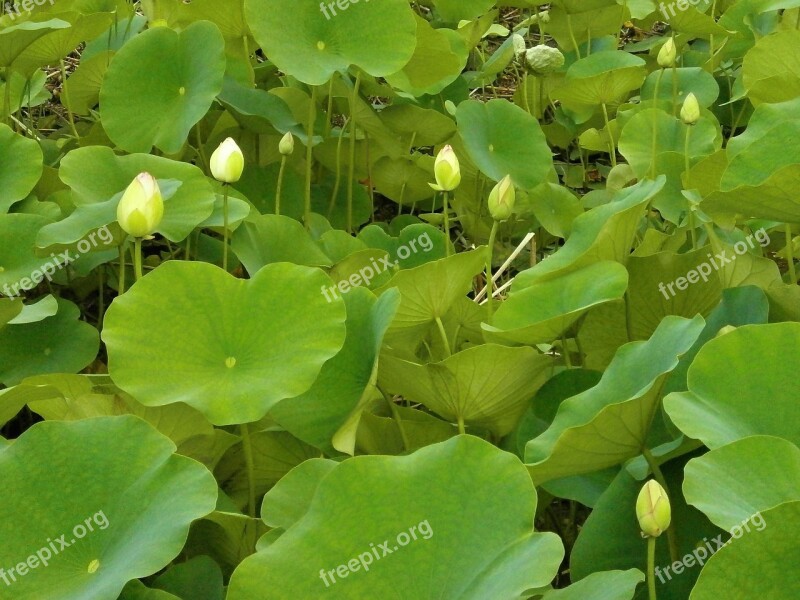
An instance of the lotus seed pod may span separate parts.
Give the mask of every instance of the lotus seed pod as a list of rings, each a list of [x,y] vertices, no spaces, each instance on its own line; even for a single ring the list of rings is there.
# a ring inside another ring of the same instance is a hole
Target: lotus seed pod
[[[516,194],[514,185],[510,175],[506,175],[501,181],[496,184],[490,193],[488,201],[488,205],[489,211],[494,220],[499,221],[507,220],[513,212],[515,203]]]
[[[279,143],[279,151],[281,155],[288,156],[292,154],[294,150],[294,138],[291,132],[287,132],[282,138]]]
[[[164,208],[161,192],[157,182],[149,173],[143,172],[136,177],[125,191],[117,207],[117,219],[121,228],[129,235],[139,239],[153,234],[162,220]]]
[[[532,73],[536,75],[546,75],[556,70],[564,65],[565,58],[559,49],[544,45],[538,45],[527,50],[525,56],[525,64],[527,69]]]
[[[649,480],[640,491],[636,503],[636,514],[641,529],[644,535],[650,537],[658,537],[669,527],[671,520],[671,506],[667,495],[663,487],[656,480]]]
[[[436,184],[429,184],[435,189],[442,191],[451,191],[458,187],[461,180],[460,167],[458,159],[450,145],[446,145],[437,155],[434,166],[434,172],[436,180]]]
[[[699,120],[701,115],[699,103],[698,103],[697,99],[693,93],[689,93],[686,97],[680,112],[681,119],[685,125],[695,125]]]
[[[244,167],[244,157],[242,151],[232,138],[227,138],[214,152],[211,157],[210,163],[210,167],[213,177],[222,183],[232,183],[238,181],[242,174]]]
[[[674,66],[677,56],[677,50],[673,38],[670,37],[662,46],[658,54],[657,61],[660,67],[667,68]]]

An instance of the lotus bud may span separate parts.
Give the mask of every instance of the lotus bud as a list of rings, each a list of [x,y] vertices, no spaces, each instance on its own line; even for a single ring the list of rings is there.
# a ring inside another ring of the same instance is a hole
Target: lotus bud
[[[636,503],[636,515],[643,534],[648,537],[658,537],[669,527],[671,520],[671,506],[667,495],[663,487],[656,480],[649,480],[640,491]]]
[[[543,44],[534,47],[527,50],[525,56],[525,67],[532,73],[536,75],[546,75],[558,69],[564,65],[565,58],[559,49]]]
[[[516,195],[514,185],[511,179],[510,175],[506,175],[501,181],[496,184],[490,193],[488,201],[488,205],[489,211],[494,220],[499,221],[507,220],[513,213]]]
[[[450,145],[446,145],[437,155],[434,166],[434,172],[436,180],[436,184],[428,184],[435,189],[441,191],[451,191],[459,186],[461,179],[460,168],[458,158]]]
[[[685,125],[694,125],[699,121],[701,114],[699,104],[696,97],[693,93],[689,93],[686,97],[680,112],[681,119]]]
[[[526,43],[524,37],[518,33],[514,33],[512,36],[512,45],[514,49],[514,56],[517,61],[523,61],[525,53],[527,49]]]
[[[291,132],[287,132],[280,141],[279,146],[279,150],[280,154],[284,156],[288,156],[292,154],[294,150],[294,138]]]
[[[537,14],[538,22],[544,24],[549,24],[551,19],[549,10],[545,10]]]
[[[677,49],[673,39],[670,37],[662,46],[658,54],[657,61],[660,67],[667,68],[674,66],[677,58]]]
[[[146,171],[138,175],[127,188],[117,206],[117,219],[121,228],[129,235],[139,239],[153,234],[161,222],[164,209],[161,191],[155,178]]]
[[[210,167],[213,177],[222,183],[232,183],[238,181],[242,174],[244,167],[244,157],[242,151],[232,138],[227,138],[214,152],[211,157],[210,163]]]

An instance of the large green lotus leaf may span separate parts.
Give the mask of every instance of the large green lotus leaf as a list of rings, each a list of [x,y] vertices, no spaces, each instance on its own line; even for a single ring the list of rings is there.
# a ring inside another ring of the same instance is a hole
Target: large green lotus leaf
[[[224,40],[217,26],[207,21],[197,21],[179,33],[166,27],[152,28],[133,38],[118,51],[108,68],[100,93],[100,107],[103,127],[111,140],[121,148],[130,153],[149,153],[154,145],[169,155],[179,152],[194,125],[200,121],[222,89],[225,67]]]
[[[634,186],[620,190],[611,202],[594,208],[579,216],[572,222],[572,232],[564,245],[554,254],[530,269],[521,272],[515,279],[513,288],[515,291],[546,280],[555,278],[569,271],[577,270],[587,265],[606,260],[611,260],[626,264],[646,203],[664,187],[665,179],[662,175],[656,181],[644,180]]]
[[[0,330],[0,381],[8,386],[15,385],[25,378],[34,375],[59,372],[72,373],[79,371],[95,360],[99,347],[99,336],[95,327],[81,320],[79,307],[67,300],[59,299],[58,303],[59,307],[57,314],[37,322],[15,325],[8,324]]]
[[[732,139],[728,145],[727,154],[729,162],[720,182],[720,190],[729,191],[741,185],[756,186],[764,183],[781,168],[800,164],[800,150],[794,142],[800,134],[800,97],[792,100],[776,104],[764,104],[756,108],[744,133]]]
[[[437,417],[428,412],[409,407],[396,405],[396,412],[402,424],[402,432],[398,423],[387,407],[382,414],[363,412],[356,438],[356,447],[359,453],[397,455],[407,453],[429,445],[444,441],[458,434],[452,424]],[[383,407],[379,404],[379,409]]]
[[[0,124],[0,213],[5,213],[16,202],[25,198],[32,190],[41,177],[43,169],[43,153],[37,142],[17,134],[5,124]]]
[[[472,160],[485,175],[497,181],[509,174],[517,186],[527,189],[533,188],[545,181],[553,168],[552,154],[538,121],[519,107],[505,100],[493,99],[484,104],[474,100],[463,101],[458,107],[456,115],[459,133]]]
[[[789,502],[763,513],[756,523],[748,523],[750,532],[739,529],[741,536],[715,553],[704,567],[690,596],[690,600],[717,600],[723,597],[731,597],[731,591],[736,590],[737,597],[770,600],[784,600],[797,597],[800,592],[800,570],[796,569],[800,558],[800,546],[797,542],[797,532],[800,528],[800,502]]]
[[[117,600],[183,600],[179,597],[162,590],[149,588],[138,580],[133,580],[126,585],[119,596]]]
[[[231,578],[228,600],[285,598],[286,589],[299,598],[326,597],[348,599],[355,598],[392,597],[470,600],[517,597],[527,589],[545,586],[555,574],[564,552],[556,535],[531,531],[537,497],[529,477],[516,458],[473,436],[460,436],[404,457],[355,457],[339,465],[320,481],[308,511],[277,540],[242,563]],[[358,564],[359,557],[367,564],[369,554],[375,560],[365,568],[356,566],[346,579],[335,573],[338,564]],[[326,571],[327,586],[320,573]]]
[[[21,314],[26,307],[25,306],[20,298],[0,298],[0,329]]]
[[[376,292],[381,293],[396,286],[401,294],[401,303],[389,332],[413,334],[425,328],[437,318],[443,317],[455,302],[471,290],[473,277],[485,267],[485,247],[474,250],[461,253],[427,263],[414,268],[401,270],[395,274],[389,282]]]
[[[601,261],[564,275],[514,292],[501,304],[490,323],[481,325],[487,341],[506,341],[532,345],[549,342],[559,337],[584,314],[595,305],[622,298],[628,286],[628,272],[621,264],[610,261]]]
[[[433,196],[433,191],[429,184],[433,177],[427,169],[423,168],[410,157],[403,157],[395,159],[386,156],[379,159],[372,168],[371,182],[379,193],[403,206],[412,206],[429,199]]]
[[[13,444],[0,452],[0,478],[14,482],[14,493],[2,495],[0,563],[7,566],[18,564],[38,552],[37,568],[19,578],[9,590],[14,598],[62,598],[66,600],[115,599],[127,581],[156,573],[178,555],[186,539],[190,523],[214,510],[218,486],[208,470],[189,459],[173,455],[176,447],[144,421],[132,416],[95,418],[73,422],[46,422],[36,424]],[[48,559],[44,550],[60,549]]]
[[[752,435],[771,435],[787,439],[796,445],[800,445],[800,430],[797,426],[796,408],[800,385],[797,373],[800,366],[800,357],[796,351],[800,333],[800,323],[780,323],[761,325],[746,325],[708,342],[700,351],[688,371],[688,393],[670,393],[664,400],[664,408],[677,427],[686,434],[701,441],[712,449]],[[769,398],[768,408],[758,402],[762,398]]]
[[[707,515],[711,521],[728,531],[747,520],[751,515],[771,509],[785,502],[800,501],[800,448],[786,440],[770,436],[750,436],[713,450],[698,458],[693,459],[686,465],[683,490],[686,500]]]
[[[270,416],[292,434],[330,454],[335,454],[332,442],[334,435],[348,420],[349,416],[365,396],[373,393],[377,375],[377,361],[383,338],[399,305],[399,292],[390,290],[376,300],[372,293],[363,288],[356,288],[343,295],[347,311],[347,335],[341,351],[324,365],[314,385],[304,394],[281,401],[270,412]]]
[[[615,479],[602,495],[581,529],[570,556],[570,572],[572,581],[582,581],[594,573],[615,569],[637,569],[646,572],[647,541],[642,538],[635,510],[637,496],[644,482],[634,479],[627,469],[621,469]],[[671,493],[672,523],[677,541],[679,558],[692,551],[706,540],[714,547],[713,538],[723,532],[709,522],[705,515],[686,503],[679,492],[686,458],[682,457],[660,466]],[[685,569],[679,574],[671,573],[671,579],[664,575],[665,567],[672,563],[668,548],[667,535],[662,535],[656,542],[655,565],[660,568],[663,582],[656,578],[657,596],[659,600],[685,600],[701,569],[699,565]],[[646,588],[643,584],[637,589],[636,600],[647,600],[648,596]]]
[[[320,290],[331,282],[320,270],[283,263],[266,265],[249,280],[238,280],[213,265],[170,261],[165,263],[138,282],[124,295],[116,298],[106,313],[103,338],[108,350],[110,375],[119,387],[148,407],[183,402],[198,409],[216,425],[244,423],[259,420],[278,400],[299,395],[309,389],[318,375],[323,364],[341,349],[345,336],[345,309],[342,299],[326,300]]]
[[[0,287],[0,292],[6,296],[13,297],[23,293],[22,287],[33,287],[32,277],[37,278],[35,273],[40,273],[43,266],[53,264],[54,258],[50,256],[39,257],[35,253],[35,240],[40,229],[51,221],[45,217],[31,214],[16,213],[12,214],[0,214]]]
[[[412,402],[419,402],[450,421],[488,428],[500,436],[506,435],[515,427],[525,411],[529,401],[546,380],[548,370],[552,365],[552,358],[529,347],[509,347],[492,344],[469,347],[437,363],[417,364],[385,353],[380,357],[379,384],[382,390],[399,395]]]
[[[68,94],[71,109],[74,114],[83,115],[89,115],[92,109],[96,107],[99,101],[99,94],[104,77],[113,55],[112,51],[106,51],[88,58],[82,57],[80,63],[66,83],[64,94]]]
[[[74,51],[77,46],[84,42],[92,39],[106,30],[112,21],[112,14],[102,12],[86,15],[71,12],[69,13],[60,13],[59,17],[71,23],[71,27],[52,31],[36,40],[21,53],[14,62],[12,66],[14,70],[29,76],[45,65],[57,64],[60,60]]]
[[[800,30],[784,30],[762,38],[745,55],[743,63],[743,84],[751,101],[756,105],[764,103],[777,103],[794,99],[800,95]]]
[[[332,261],[317,245],[303,226],[297,220],[281,215],[266,214],[253,216],[241,224],[231,238],[231,248],[251,276],[267,264],[278,262],[289,262],[300,265],[311,266],[332,266]]]
[[[571,53],[575,51],[575,44],[573,40],[582,46],[588,41],[596,41],[607,35],[615,33],[619,30],[619,26],[627,17],[622,6],[613,1],[603,0],[572,0],[561,3],[553,2],[549,14],[550,19],[546,27],[547,32],[554,37],[558,43],[559,47],[568,49]],[[526,8],[533,3],[525,4]]]
[[[699,315],[692,320],[671,316],[664,318],[649,340],[632,342],[620,348],[596,386],[561,403],[553,423],[544,433],[527,443],[524,459],[535,482],[543,482],[551,479],[590,472],[619,464],[640,454],[645,446],[648,433],[659,406],[660,388],[669,372],[677,366],[679,357],[689,350],[703,329],[704,321]]]
[[[43,70],[39,70],[29,78],[23,76],[16,72],[12,71],[9,77],[10,81],[9,99],[10,103],[9,113],[16,113],[20,108],[29,106],[34,107],[39,106],[51,99],[52,95],[46,86],[47,76]],[[0,85],[0,109],[4,109],[5,105],[5,80]]]
[[[250,434],[253,462],[252,481],[258,498],[279,481],[289,470],[309,459],[319,456],[319,451],[284,431],[258,431]],[[217,466],[214,472],[224,492],[229,495],[233,505],[240,509],[247,507],[249,500],[250,472],[248,468],[243,443],[239,443],[228,451]]]
[[[412,139],[415,146],[431,146],[441,144],[449,140],[456,133],[456,126],[452,118],[435,110],[410,104],[401,104],[388,107],[381,111],[380,118],[385,125],[393,131],[403,136],[403,140],[411,145]]]
[[[685,67],[674,69],[664,69],[658,89],[658,100],[672,103],[673,85],[673,77],[677,77],[678,87],[677,101],[681,106],[689,93],[693,93],[701,107],[707,108],[712,106],[719,96],[720,92],[719,85],[711,74],[700,67]],[[642,87],[641,94],[641,100],[653,100],[659,78],[663,70],[659,69],[649,74]]]
[[[674,369],[664,387],[664,394],[674,391],[687,391],[687,373],[698,352],[707,342],[715,337],[722,328],[728,325],[739,326],[750,324],[762,324],[768,321],[770,307],[767,297],[761,289],[754,286],[746,286],[737,288],[723,289],[720,304],[705,318],[706,326],[692,348],[682,357],[678,367]]]
[[[646,339],[652,334],[666,315],[674,315],[691,318],[698,314],[706,316],[719,304],[722,291],[722,286],[719,275],[711,269],[708,257],[712,247],[706,246],[683,254],[664,252],[642,257],[632,256],[628,262],[630,281],[629,289],[630,333],[632,339]],[[706,263],[711,274],[705,274],[705,280],[697,273],[691,277],[694,281],[687,280],[686,275]],[[679,278],[685,279],[680,283],[684,289],[677,288],[674,282]]]
[[[277,482],[273,488],[264,496],[261,509],[261,518],[270,527],[286,530],[303,517],[308,510],[318,487],[320,483],[339,463],[331,459],[312,458],[296,466]]]
[[[631,600],[634,596],[637,586],[645,580],[645,576],[643,572],[637,569],[630,569],[625,571],[602,571],[594,573],[585,578],[562,589],[555,589],[544,594],[541,600]]]
[[[412,57],[416,42],[416,25],[414,14],[406,0],[385,0],[368,3],[343,4],[347,10],[341,10],[341,5],[326,6],[324,13],[318,0],[245,0],[245,16],[255,38],[267,56],[283,71],[308,84],[320,85],[327,82],[336,71],[346,70],[353,64],[376,78],[399,71]]]
[[[669,152],[679,153],[684,158],[686,136],[689,135],[689,154],[692,162],[712,154],[721,147],[722,141],[717,125],[708,118],[703,118],[693,127],[682,124],[681,120],[659,109],[644,109],[633,116],[623,127],[619,140],[619,151],[628,161],[637,177],[642,178],[650,173],[653,161],[658,157],[653,155],[654,138],[654,117],[656,125],[656,140],[658,154]]]
[[[675,5],[671,5],[672,7],[669,12],[669,24],[671,28],[678,32],[704,38],[712,36],[716,36],[720,39],[729,36],[731,33],[718,24],[714,18],[701,12],[695,7],[690,5],[685,10]],[[673,9],[676,14],[671,14]],[[709,6],[706,2],[705,7]]]
[[[451,29],[435,29],[422,17],[415,15],[417,26],[416,34],[417,40],[414,55],[403,68],[395,73],[386,76],[386,81],[394,87],[416,97],[438,94],[459,77],[466,64],[469,54],[461,37]]]
[[[71,27],[70,23],[60,19],[52,19],[42,22],[26,21],[8,25],[0,28],[0,67],[6,68],[10,67],[22,52],[38,39],[53,31],[64,29]]]
[[[59,176],[72,190],[72,200],[78,207],[68,218],[44,228],[37,239],[37,243],[41,248],[60,243],[70,243],[80,239],[88,231],[116,221],[116,207],[122,194],[134,178],[143,171],[151,173],[157,180],[171,181],[172,194],[164,200],[164,215],[157,231],[172,241],[177,242],[186,238],[192,230],[212,214],[216,198],[214,188],[199,168],[190,164],[145,154],[118,156],[109,148],[101,146],[91,146],[72,151],[62,159]]]
[[[612,50],[596,52],[573,63],[567,71],[564,85],[556,89],[551,95],[554,99],[558,99],[568,107],[579,110],[583,107],[617,103],[629,92],[640,87],[647,76],[646,64],[644,60],[630,53]]]

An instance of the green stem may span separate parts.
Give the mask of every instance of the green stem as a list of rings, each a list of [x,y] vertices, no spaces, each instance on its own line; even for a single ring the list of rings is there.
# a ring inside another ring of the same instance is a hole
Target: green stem
[[[312,151],[314,127],[314,123],[316,114],[316,88],[311,85],[311,92],[309,104],[308,121],[306,132],[307,136],[306,146],[306,173],[305,192],[304,215],[304,223],[307,229],[310,229],[311,209],[311,192],[312,164],[313,158]]]
[[[209,163],[205,153],[201,139],[200,125],[199,121],[195,127],[195,134],[197,146],[197,150],[198,156],[202,164],[200,165],[203,169],[208,170]]]
[[[678,85],[677,64],[677,60],[673,62],[672,69],[672,92],[673,112],[673,116],[677,116],[678,112]]]
[[[579,47],[573,30],[572,23],[571,14],[567,13],[566,18],[567,16],[567,23],[569,34],[575,50],[577,59],[581,58]]]
[[[10,95],[11,88],[10,83],[11,75],[11,71],[9,67],[5,67],[3,76],[4,78],[4,98],[3,119],[4,123],[11,125],[11,93]]]
[[[691,167],[690,154],[690,137],[692,129],[692,125],[687,125],[687,129],[685,139],[684,156],[685,154],[685,172],[687,177]],[[689,219],[689,224],[693,250],[697,250],[697,237],[695,219],[695,213],[690,206]]]
[[[348,233],[353,233],[353,201],[355,178],[355,159],[356,137],[356,102],[358,98],[361,72],[357,71],[355,80],[351,96],[350,108],[351,116],[351,126],[350,135],[348,180],[347,203],[347,212],[346,229]]]
[[[444,227],[444,232],[446,237],[445,241],[446,247],[446,257],[450,257],[450,232],[449,213],[448,192],[443,190],[443,205]]]
[[[223,260],[223,268],[226,272],[228,269],[228,240],[229,234],[228,230],[229,226],[229,190],[227,184],[223,184]]]
[[[647,541],[647,577],[649,600],[657,600],[655,582],[655,557],[656,537],[649,537]]]
[[[60,59],[61,81],[61,95],[62,103],[67,111],[70,128],[76,140],[80,138],[75,125],[74,117],[72,112],[66,85],[67,78],[66,75],[66,68],[64,59]]]
[[[466,434],[465,427],[465,425],[463,417],[459,414],[457,417],[458,430],[459,434]]]
[[[572,366],[569,348],[568,347],[566,333],[561,336],[562,350],[562,354],[564,358],[566,367],[568,368],[572,368]]]
[[[125,258],[126,252],[127,240],[120,245],[119,250],[119,264],[118,287],[118,294],[120,295],[124,294],[126,287],[126,271]]]
[[[134,240],[134,252],[133,256],[134,264],[135,280],[138,281],[143,277],[142,268],[142,238],[136,237]]]
[[[625,317],[627,337],[628,341],[633,341],[632,334],[632,313],[630,303],[631,305],[631,297],[629,291],[626,291],[624,296],[625,306]]]
[[[657,143],[658,133],[657,122],[658,112],[655,112],[657,108],[660,89],[661,84],[665,70],[663,67],[660,71],[656,81],[654,93],[653,133],[652,150],[651,179],[655,179],[657,174],[656,169]]]
[[[791,228],[790,224],[785,224],[785,231],[787,247],[787,251],[788,270],[791,284],[793,285],[797,283],[797,279],[796,268],[794,263],[793,246],[793,240]]]
[[[256,497],[255,488],[254,465],[252,445],[248,424],[241,424],[240,428],[247,472],[248,486],[248,515],[256,519]]]
[[[342,125],[337,143],[336,160],[336,172],[335,181],[329,204],[328,212],[327,216],[329,221],[331,219],[338,195],[341,183],[341,156],[342,144],[344,137],[344,132],[349,123],[349,118],[346,117]]]
[[[410,444],[402,419],[395,403],[386,393],[382,393],[388,404],[393,417],[396,423],[403,443],[404,449],[407,453],[410,449]]]
[[[667,494],[668,498],[672,498],[670,491],[665,478],[655,458],[647,447],[642,447],[642,453],[650,468],[656,480],[663,488]],[[675,523],[673,519],[667,530],[667,535],[671,561],[675,562],[679,560],[678,546],[675,531]]]
[[[610,155],[612,167],[617,167],[616,152],[616,143],[614,139],[613,134],[610,127],[610,122],[607,108],[606,103],[602,103],[602,108],[607,132],[609,137],[610,147]]]
[[[448,338],[441,318],[437,316],[435,319],[443,344],[445,352],[447,357],[451,356],[451,350]]]
[[[495,241],[499,225],[498,221],[494,220],[489,237],[486,266],[487,305],[488,314],[488,318],[491,319],[493,312],[492,294],[493,290],[492,271],[492,260]]]
[[[275,203],[275,214],[280,215],[281,194],[287,157],[282,154],[277,183]]]

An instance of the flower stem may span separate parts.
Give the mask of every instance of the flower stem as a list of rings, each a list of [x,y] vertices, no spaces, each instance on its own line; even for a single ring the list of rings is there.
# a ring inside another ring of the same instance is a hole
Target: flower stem
[[[228,269],[228,239],[229,235],[228,230],[229,225],[228,202],[228,198],[229,192],[227,184],[223,184],[223,259],[223,268],[226,272]]]
[[[247,473],[248,485],[248,515],[256,519],[256,499],[254,473],[254,465],[252,445],[249,428],[248,424],[241,424],[240,429]]]
[[[124,294],[125,290],[126,282],[126,269],[125,260],[127,241],[123,241],[119,248],[119,264],[118,287],[118,294],[120,295]]]
[[[134,262],[135,280],[138,281],[142,278],[142,248],[141,246],[142,242],[142,238],[136,237],[134,240],[134,251],[133,256]]]
[[[649,600],[657,600],[655,582],[655,555],[656,537],[648,537],[647,542],[647,577]]]
[[[785,231],[787,247],[786,256],[788,263],[788,269],[790,280],[790,284],[793,285],[797,283],[797,279],[796,268],[794,263],[793,246],[793,240],[791,228],[790,224],[785,224]]]
[[[281,158],[281,162],[278,175],[276,195],[275,202],[275,214],[280,216],[280,210],[281,196],[282,188],[287,157],[284,154]]]
[[[647,447],[642,447],[642,453],[651,470],[656,481],[662,486],[668,497],[672,497],[665,478],[655,458]],[[671,560],[675,562],[679,560],[678,548],[675,530],[674,518],[667,529],[668,542]]]
[[[441,318],[437,316],[435,319],[443,344],[445,352],[447,357],[451,356],[451,350],[448,338]]]
[[[311,94],[309,103],[308,122],[306,132],[307,136],[306,145],[306,173],[305,192],[304,215],[304,222],[306,229],[310,228],[311,208],[311,190],[312,168],[313,155],[312,152],[314,128],[314,124],[316,113],[316,88],[311,85]]]
[[[610,155],[612,167],[617,167],[616,152],[616,143],[614,139],[613,134],[610,127],[610,122],[606,103],[602,103],[602,108],[607,132],[609,137],[610,151]]]
[[[66,68],[64,59],[60,59],[61,81],[61,95],[62,103],[66,110],[71,131],[76,140],[80,138],[76,128],[74,117],[71,109],[71,105],[69,99],[69,95],[66,88]]]
[[[656,178],[657,158],[658,120],[657,119],[658,115],[657,108],[658,104],[658,100],[661,84],[665,70],[663,67],[660,71],[656,81],[654,93],[654,103],[652,145],[652,153],[651,176],[652,180]]]
[[[487,303],[488,317],[490,320],[493,314],[492,295],[493,290],[492,273],[492,259],[494,246],[499,224],[497,220],[493,220],[493,224],[491,230],[488,245],[486,268]]]
[[[450,230],[449,213],[448,192],[443,190],[443,209],[444,223],[445,243],[446,257],[450,257]]]
[[[355,178],[355,160],[356,138],[356,102],[358,98],[361,72],[359,71],[356,76],[351,96],[350,107],[350,118],[351,124],[349,154],[348,177],[347,204],[347,212],[346,229],[348,233],[353,233],[353,201]]]

